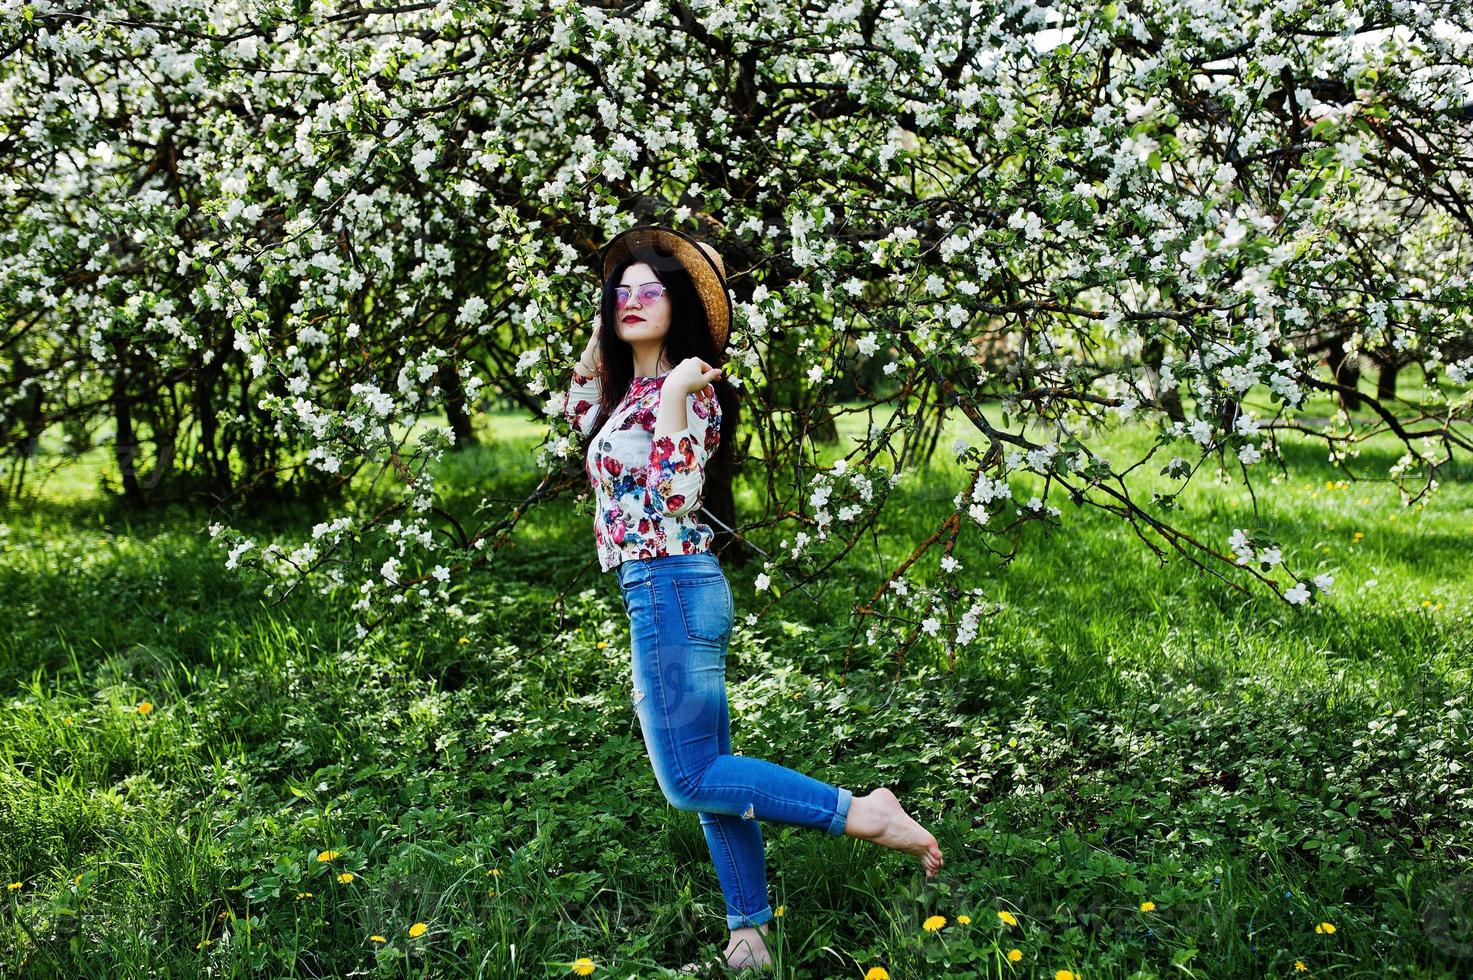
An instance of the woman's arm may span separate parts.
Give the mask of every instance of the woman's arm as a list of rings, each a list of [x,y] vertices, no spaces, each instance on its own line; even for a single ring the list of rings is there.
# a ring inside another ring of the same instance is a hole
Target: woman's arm
[[[601,398],[601,382],[596,371],[588,367],[580,360],[573,368],[564,413],[565,418],[585,437],[590,437],[593,423],[597,416]]]
[[[721,408],[713,384],[704,387],[688,394],[683,403],[673,400],[668,411],[663,403],[657,413],[656,432],[665,426],[660,424],[675,410],[682,410],[686,418],[684,427],[669,434],[656,435],[651,444],[646,485],[646,505],[652,511],[670,517],[682,516],[697,507],[704,482],[706,463],[720,442]]]
[[[599,370],[601,363],[601,351],[598,342],[601,314],[596,312],[593,321],[593,329],[586,346],[573,369],[564,410],[565,418],[585,437],[590,436],[593,423],[597,418],[601,397],[601,380]]]

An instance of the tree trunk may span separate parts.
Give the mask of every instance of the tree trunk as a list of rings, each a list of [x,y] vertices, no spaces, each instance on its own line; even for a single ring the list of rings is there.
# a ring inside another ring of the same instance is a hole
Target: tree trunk
[[[711,549],[730,565],[742,566],[761,556],[757,551],[726,530],[737,526],[733,486],[735,474],[731,468],[713,461],[708,470],[705,484],[702,491],[702,502],[695,515],[699,521],[707,523],[715,533]],[[738,448],[738,459],[745,457],[752,438],[750,432]],[[712,512],[708,516],[705,510]]]
[[[120,357],[113,376],[112,398],[115,421],[114,454],[119,468],[125,500],[132,506],[141,508],[146,505],[135,467],[137,448],[130,405],[127,395],[127,368],[125,345],[119,344],[114,347]]]
[[[173,470],[174,455],[177,450],[177,438],[174,421],[165,414],[160,403],[152,403],[146,399],[139,404],[139,414],[148,427],[149,437],[154,446],[154,457],[148,473],[139,480],[142,488],[150,492],[153,499],[158,500],[168,491],[168,487],[163,486]]]
[[[1218,425],[1224,432],[1229,434],[1234,432],[1237,419],[1243,414],[1241,400],[1224,395],[1222,409],[1218,419]]]
[[[1383,364],[1378,376],[1377,389],[1377,399],[1383,403],[1392,400],[1396,397],[1398,372],[1401,370],[1402,364],[1392,361]]]
[[[43,400],[43,384],[37,383],[28,386],[25,398],[20,404],[17,415],[25,430],[25,442],[23,453],[24,457],[32,457],[37,453],[41,436],[44,429],[41,423]],[[24,356],[17,355],[15,363],[15,386],[17,390],[36,374]]]
[[[1179,388],[1174,384],[1169,388],[1163,388],[1160,372],[1164,359],[1165,347],[1163,341],[1158,337],[1148,341],[1143,349],[1143,364],[1146,369],[1147,379],[1151,396],[1161,407],[1172,421],[1185,421],[1185,415]]]
[[[222,373],[215,363],[203,369],[193,389],[193,409],[200,426],[199,458],[205,470],[210,491],[223,497],[230,495],[232,483],[228,447],[222,452],[221,447],[216,444],[219,427],[218,415],[214,398],[214,385]]]
[[[476,444],[471,418],[467,410],[465,393],[461,378],[453,363],[448,360],[441,365],[440,383],[446,394],[446,407],[447,421],[454,434],[456,447],[464,447]]]
[[[1361,400],[1358,388],[1360,373],[1358,358],[1348,355],[1345,350],[1343,339],[1336,337],[1326,353],[1326,363],[1335,382],[1352,390],[1337,393],[1341,406],[1348,412],[1357,411],[1361,406]]]

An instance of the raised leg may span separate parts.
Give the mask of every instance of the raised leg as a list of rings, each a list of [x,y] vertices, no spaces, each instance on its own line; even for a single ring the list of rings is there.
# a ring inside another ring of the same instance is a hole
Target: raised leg
[[[844,834],[852,792],[764,759],[730,754],[727,727],[721,723],[727,715],[724,652],[718,649],[716,656],[693,647],[686,658],[671,656],[649,675],[637,670],[636,708],[656,779],[668,801],[677,808],[737,817],[746,821],[767,820],[821,830],[836,836]]]

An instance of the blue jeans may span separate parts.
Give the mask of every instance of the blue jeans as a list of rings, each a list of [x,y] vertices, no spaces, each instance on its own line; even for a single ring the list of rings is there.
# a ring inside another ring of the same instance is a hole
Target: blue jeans
[[[623,601],[631,622],[633,702],[656,779],[666,799],[678,809],[697,811],[726,902],[728,927],[760,926],[774,917],[767,895],[763,841],[758,820],[769,820],[843,834],[853,792],[765,760],[730,753],[725,673],[727,648],[733,625],[733,596],[714,553],[701,552],[624,560],[616,569]]]

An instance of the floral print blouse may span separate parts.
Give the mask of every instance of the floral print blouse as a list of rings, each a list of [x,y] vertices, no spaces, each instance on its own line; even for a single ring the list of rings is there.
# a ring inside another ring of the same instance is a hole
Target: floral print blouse
[[[595,493],[594,537],[602,571],[607,572],[626,559],[708,551],[715,533],[692,515],[700,502],[706,463],[720,442],[721,409],[712,384],[687,395],[687,428],[655,439],[653,433],[665,375],[633,378],[624,397],[588,445],[584,466]],[[601,394],[600,379],[584,376],[574,367],[563,414],[585,438],[598,414]]]

